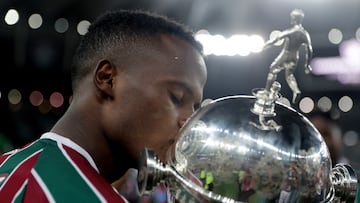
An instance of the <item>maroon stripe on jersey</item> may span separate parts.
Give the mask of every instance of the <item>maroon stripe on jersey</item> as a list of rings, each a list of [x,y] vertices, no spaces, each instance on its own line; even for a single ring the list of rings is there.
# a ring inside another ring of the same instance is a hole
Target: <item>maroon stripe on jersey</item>
[[[43,190],[33,175],[31,175],[28,179],[27,189],[26,190],[24,198],[23,203],[31,203],[36,202],[41,203],[45,203],[49,202]]]
[[[16,149],[13,150],[2,154],[0,157],[0,168],[2,164],[9,158],[14,154],[17,152],[26,148],[36,142],[34,141],[35,142],[31,142],[27,144],[20,148]]]
[[[0,157],[0,167],[7,159],[7,158],[11,156],[13,154],[11,153],[7,153],[9,154],[4,154],[1,156]]]
[[[35,164],[41,152],[42,151],[37,151],[30,156],[16,167],[14,170],[8,177],[3,184],[0,189],[0,200],[3,202],[11,202],[15,197],[15,196],[22,186],[28,177],[30,173],[32,168]]]
[[[112,186],[97,172],[83,156],[76,151],[69,147],[65,145],[62,145],[65,150],[68,154],[69,156],[72,160],[78,167],[93,185],[99,192],[107,201],[108,202],[113,202],[126,203],[126,202],[120,195],[116,193]]]

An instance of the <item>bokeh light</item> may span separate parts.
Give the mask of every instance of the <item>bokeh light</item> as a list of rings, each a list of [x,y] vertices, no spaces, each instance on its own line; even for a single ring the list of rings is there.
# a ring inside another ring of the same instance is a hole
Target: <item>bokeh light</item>
[[[331,110],[332,106],[332,102],[330,98],[325,96],[322,97],[318,100],[317,105],[320,110],[324,112],[327,112]]]
[[[33,106],[38,106],[42,104],[44,98],[43,97],[42,93],[39,91],[34,91],[30,94],[29,98],[30,102]]]
[[[40,106],[38,106],[39,111],[43,114],[47,114],[51,109],[51,106],[48,100],[46,99],[45,98]]]
[[[37,28],[41,27],[42,23],[43,23],[43,19],[42,19],[41,15],[36,13],[37,14],[33,14],[29,17],[28,21],[28,25],[29,23],[30,28],[35,29],[39,29]]]
[[[314,106],[314,101],[309,97],[304,97],[304,99],[303,97],[299,103],[299,107],[302,112],[307,113],[311,112],[314,108],[315,104]]]
[[[55,30],[59,33],[63,33],[67,31],[69,27],[69,23],[67,19],[63,18],[58,18],[60,19],[57,19],[54,25]]]
[[[360,40],[360,27],[358,28],[357,29],[355,33],[355,37],[359,42]]]
[[[281,33],[281,31],[279,30],[273,30],[270,34],[269,39],[272,40],[279,36]],[[284,40],[282,39],[278,41],[273,45],[278,46],[282,45],[282,44]]]
[[[344,112],[348,112],[352,109],[353,105],[353,99],[352,101],[351,97],[347,96],[342,96],[344,97],[341,97],[338,103],[339,109]]]
[[[341,30],[337,29],[338,28],[334,28],[330,30],[328,36],[329,41],[334,44],[340,44],[343,38],[343,34],[342,34]]]
[[[20,91],[16,89],[13,89],[9,91],[8,95],[8,99],[9,103],[15,105],[20,103],[22,98],[22,95]]]
[[[347,131],[346,133],[345,131],[343,138],[343,142],[345,146],[353,146],[357,145],[359,137],[358,138],[358,133],[354,131]]]
[[[11,25],[12,25],[16,24],[19,20],[19,14],[17,10],[13,9],[9,9],[6,14],[4,19],[6,23],[6,24]]]
[[[77,26],[77,32],[81,35],[85,35],[88,31],[89,25],[90,27],[90,22],[86,20],[83,20],[79,22]]]
[[[50,101],[51,106],[55,107],[56,108],[57,108],[63,105],[64,101],[64,98],[62,94],[58,92],[55,92],[51,94],[50,98],[49,102]]]

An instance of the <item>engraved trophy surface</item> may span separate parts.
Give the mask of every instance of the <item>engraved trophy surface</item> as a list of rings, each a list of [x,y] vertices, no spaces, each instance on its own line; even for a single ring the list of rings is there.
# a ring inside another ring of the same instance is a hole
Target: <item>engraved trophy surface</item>
[[[330,156],[327,146],[319,132],[307,118],[289,106],[281,103],[281,84],[276,81],[276,74],[284,69],[286,79],[293,92],[293,102],[300,94],[293,72],[297,64],[300,46],[306,45],[306,54],[305,70],[310,71],[309,61],[312,53],[310,38],[306,31],[301,25],[303,14],[300,10],[296,9],[290,14],[294,27],[284,31],[279,37],[265,43],[265,48],[280,38],[285,39],[282,51],[272,64],[270,68],[265,88],[255,89],[252,95],[238,95],[225,97],[214,100],[196,111],[188,120],[179,132],[179,137],[173,150],[168,150],[168,163],[161,163],[151,149],[144,149],[139,169],[138,183],[140,191],[144,194],[149,193],[161,181],[165,182],[173,197],[179,202],[220,202],[224,203],[253,202],[305,203],[310,202],[354,202],[357,188],[357,178],[353,169],[348,165],[337,165],[332,169]]]

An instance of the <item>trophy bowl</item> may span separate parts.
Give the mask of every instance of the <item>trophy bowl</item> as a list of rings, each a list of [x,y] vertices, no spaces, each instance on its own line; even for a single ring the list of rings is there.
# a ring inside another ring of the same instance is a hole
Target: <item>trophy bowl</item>
[[[182,202],[191,202],[180,195],[187,193],[194,197],[192,201],[196,202],[330,202],[337,198],[343,201],[354,201],[357,187],[356,174],[348,165],[342,165],[332,168],[328,149],[321,135],[308,119],[290,107],[277,102],[271,108],[277,113],[266,114],[271,120],[262,119],[255,113],[260,100],[253,96],[238,95],[221,98],[213,101],[195,112],[180,130],[179,137],[174,150],[168,152],[168,162],[164,164],[160,163],[155,154],[150,150],[145,151],[143,161],[140,168],[140,187],[142,191],[149,190],[161,180],[165,180],[173,195]]]
[[[255,104],[255,98],[240,96],[234,96],[220,99],[206,106],[193,117],[180,133],[180,138],[176,145],[175,152],[175,161],[170,162],[185,178],[191,174],[201,174],[202,170],[213,175],[212,192],[218,194],[228,191],[230,187],[236,188],[231,196],[234,200],[248,202],[252,196],[269,201],[280,197],[281,191],[290,193],[296,190],[297,196],[303,198],[307,202],[313,198],[325,199],[324,195],[328,193],[330,188],[329,180],[327,176],[331,168],[331,159],[327,147],[320,134],[306,118],[295,111],[283,105],[275,105],[276,117],[272,118],[280,126],[282,130],[263,130],[257,127],[258,116],[250,111]]]

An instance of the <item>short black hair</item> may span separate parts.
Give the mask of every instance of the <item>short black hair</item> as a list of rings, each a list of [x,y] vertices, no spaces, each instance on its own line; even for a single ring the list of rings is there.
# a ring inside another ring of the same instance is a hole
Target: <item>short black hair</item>
[[[74,55],[71,72],[73,90],[76,88],[77,82],[90,72],[99,56],[106,56],[110,55],[114,48],[119,48],[125,52],[131,52],[131,49],[136,49],[140,43],[145,43],[162,34],[169,34],[174,35],[181,39],[186,41],[202,54],[203,54],[203,47],[194,37],[194,33],[184,25],[165,16],[147,11],[137,10],[124,10],[120,9],[106,12],[100,16],[89,26],[88,31],[82,38]]]

